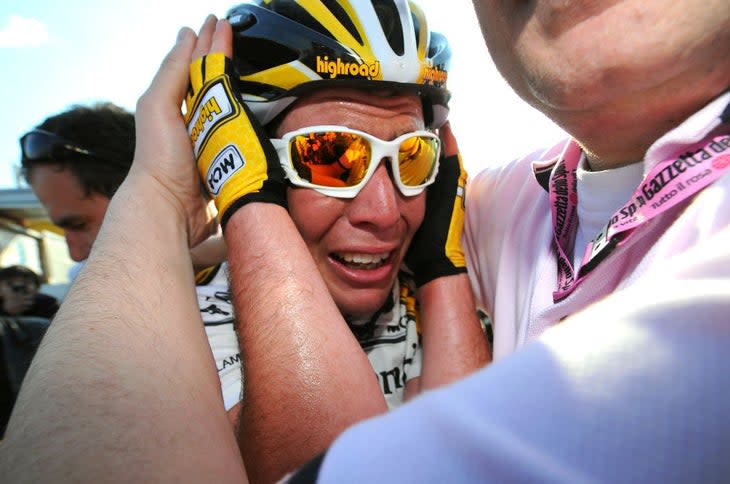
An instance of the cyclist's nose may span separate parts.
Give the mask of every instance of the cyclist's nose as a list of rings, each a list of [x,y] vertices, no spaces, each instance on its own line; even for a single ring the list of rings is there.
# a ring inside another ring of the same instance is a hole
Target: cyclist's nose
[[[386,228],[395,224],[400,218],[399,191],[392,178],[392,174],[387,160],[383,158],[370,179],[349,205],[349,217],[354,226],[363,223],[376,226],[380,228]]]

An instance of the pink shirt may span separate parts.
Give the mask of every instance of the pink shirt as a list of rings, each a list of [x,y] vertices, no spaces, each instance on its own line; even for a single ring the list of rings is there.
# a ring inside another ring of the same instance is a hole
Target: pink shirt
[[[668,201],[647,223],[641,223],[623,243],[617,247],[591,271],[563,298],[554,303],[554,294],[558,289],[558,256],[554,235],[551,196],[538,180],[547,181],[557,160],[571,141],[566,141],[544,152],[536,153],[507,165],[486,169],[471,180],[467,187],[464,244],[472,283],[478,303],[492,318],[494,326],[494,357],[500,358],[511,353],[569,315],[578,312],[615,291],[631,286],[639,279],[665,269],[679,255],[705,245],[730,252],[730,246],[712,243],[730,224],[730,212],[727,208],[730,195],[730,179],[724,171],[712,174],[717,177],[709,186],[671,206]],[[730,93],[726,93],[654,143],[643,160],[644,174],[649,179],[665,160],[671,160],[713,135],[718,142],[716,155],[723,157],[730,155],[730,142],[728,116]],[[580,156],[579,150],[568,149],[568,156]],[[663,193],[651,203],[665,198]],[[730,274],[730,266],[723,273]]]

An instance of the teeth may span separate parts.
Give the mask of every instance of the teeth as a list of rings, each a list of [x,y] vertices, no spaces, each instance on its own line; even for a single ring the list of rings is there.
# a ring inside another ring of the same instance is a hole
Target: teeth
[[[338,254],[341,259],[347,262],[360,263],[364,264],[379,263],[388,258],[390,253],[374,254],[366,254],[348,253]]]
[[[360,268],[370,269],[378,267],[384,263],[390,256],[390,253],[373,254],[351,253],[340,253],[335,255],[336,258],[345,263],[351,265],[357,265],[362,267]]]

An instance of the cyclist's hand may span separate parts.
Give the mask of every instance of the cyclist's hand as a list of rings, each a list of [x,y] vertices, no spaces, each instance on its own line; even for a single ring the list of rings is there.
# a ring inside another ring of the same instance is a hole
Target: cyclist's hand
[[[468,175],[462,165],[457,143],[447,122],[439,131],[442,143],[442,149],[437,178],[434,183],[427,188],[426,207],[424,219],[412,241],[405,259],[407,266],[413,271],[416,284],[420,286],[439,277],[466,272],[466,265],[461,240],[464,222],[465,190]]]
[[[190,65],[190,88],[186,101],[186,122],[200,176],[207,192],[215,201],[220,220],[223,225],[237,209],[249,202],[264,202],[273,203],[286,207],[286,185],[277,154],[267,135],[242,101],[237,91],[237,79],[230,59],[231,51],[231,29],[227,22],[219,21],[208,52],[200,52],[203,57],[196,58]]]

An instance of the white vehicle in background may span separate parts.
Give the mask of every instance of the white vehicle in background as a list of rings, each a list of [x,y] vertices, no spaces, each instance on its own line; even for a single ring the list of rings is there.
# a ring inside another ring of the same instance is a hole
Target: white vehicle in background
[[[40,274],[45,283],[41,286],[41,292],[62,299],[67,290],[69,282],[69,272],[74,265],[69,256],[62,230],[50,222],[43,207],[29,188],[0,188],[0,268],[16,264],[26,266]]]

